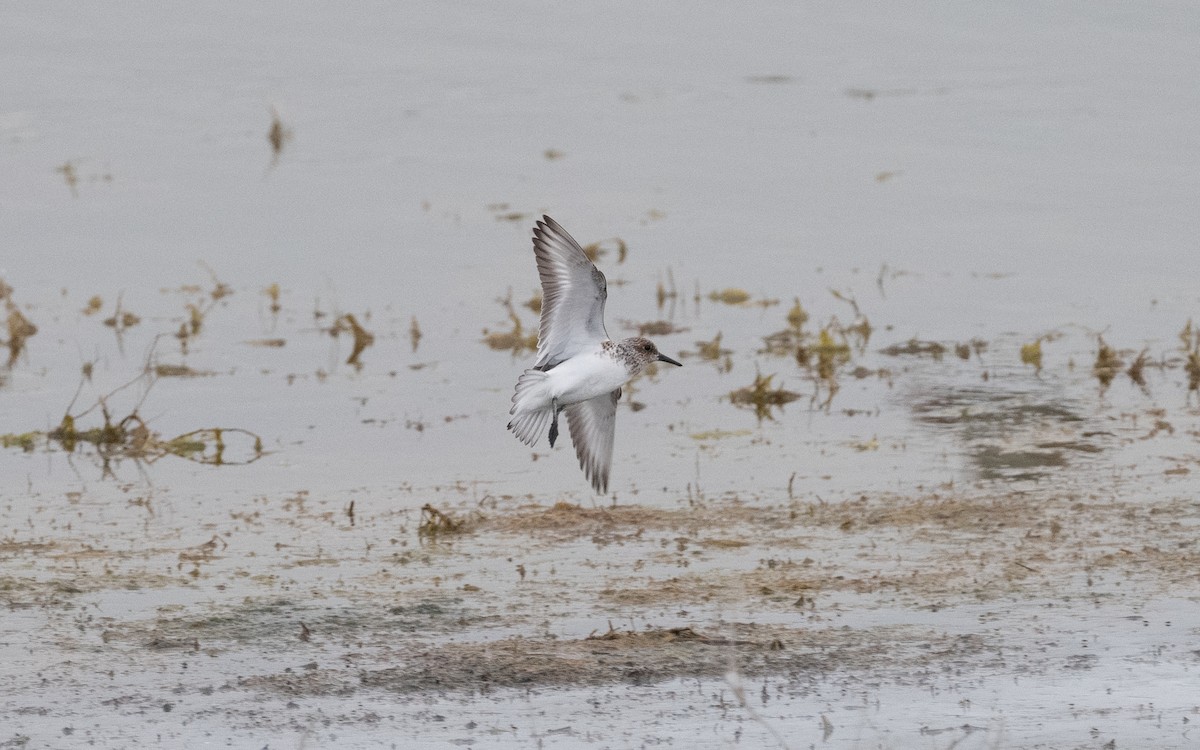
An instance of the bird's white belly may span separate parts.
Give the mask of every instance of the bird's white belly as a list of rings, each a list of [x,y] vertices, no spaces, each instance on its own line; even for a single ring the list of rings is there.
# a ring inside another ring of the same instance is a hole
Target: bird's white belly
[[[589,400],[603,394],[607,394],[620,387],[628,380],[629,374],[625,366],[604,352],[576,355],[547,372],[550,384],[551,397],[556,398],[561,406]]]

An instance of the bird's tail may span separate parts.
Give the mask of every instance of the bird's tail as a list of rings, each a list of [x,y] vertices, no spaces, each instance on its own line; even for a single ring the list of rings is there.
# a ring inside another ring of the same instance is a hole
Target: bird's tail
[[[532,447],[549,424],[553,415],[553,407],[549,392],[548,373],[531,369],[526,371],[518,378],[510,412],[512,418],[507,427],[525,444]]]

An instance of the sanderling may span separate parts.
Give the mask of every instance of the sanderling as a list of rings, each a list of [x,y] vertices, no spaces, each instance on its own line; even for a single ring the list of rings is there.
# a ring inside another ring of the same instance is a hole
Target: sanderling
[[[680,362],[658,352],[653,342],[638,336],[615,342],[609,339],[603,321],[607,290],[605,277],[587,257],[580,245],[554,220],[545,215],[533,230],[533,245],[543,294],[536,365],[518,377],[508,426],[523,443],[533,447],[549,422],[549,441],[552,448],[558,436],[558,414],[565,411],[569,430],[581,468],[597,492],[606,493],[612,461],[616,411],[622,386],[657,360],[680,366]]]

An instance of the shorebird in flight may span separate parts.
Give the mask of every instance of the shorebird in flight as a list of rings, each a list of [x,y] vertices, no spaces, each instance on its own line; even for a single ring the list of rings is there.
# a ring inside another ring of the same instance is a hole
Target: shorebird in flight
[[[536,365],[518,377],[508,427],[526,445],[533,446],[549,424],[549,442],[552,448],[558,436],[558,416],[564,411],[576,455],[587,478],[599,494],[607,492],[612,460],[616,412],[622,386],[658,360],[681,367],[681,363],[659,352],[651,340],[637,336],[613,342],[608,336],[603,320],[607,291],[606,278],[587,257],[580,245],[553,219],[544,215],[533,230],[534,251],[543,294]]]

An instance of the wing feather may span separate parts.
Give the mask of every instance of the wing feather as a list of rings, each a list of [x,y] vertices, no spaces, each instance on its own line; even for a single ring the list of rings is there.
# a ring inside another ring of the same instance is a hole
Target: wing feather
[[[551,217],[543,216],[534,229],[533,244],[543,295],[539,329],[538,358],[535,369],[545,371],[581,352],[592,348],[598,343],[608,339],[603,320],[607,291],[605,277],[588,258],[578,243]]]
[[[564,408],[576,454],[584,473],[598,493],[603,494],[607,492],[613,453],[616,411],[621,392],[620,388],[589,400],[569,405]]]

